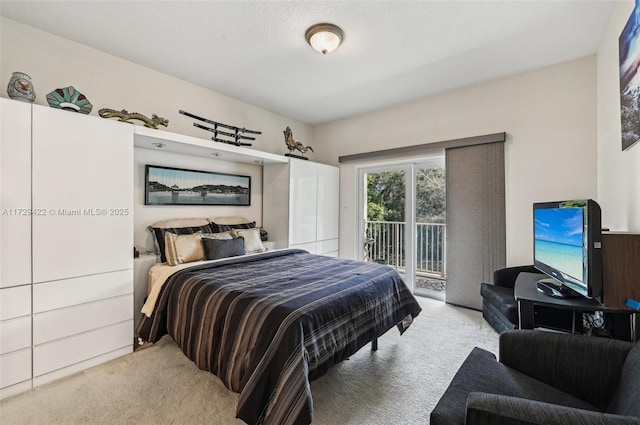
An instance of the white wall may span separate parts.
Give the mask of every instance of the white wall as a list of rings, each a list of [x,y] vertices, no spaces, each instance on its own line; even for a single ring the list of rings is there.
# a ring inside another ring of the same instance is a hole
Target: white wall
[[[604,225],[619,230],[640,230],[640,145],[620,153],[617,60],[617,38],[634,4],[630,2],[617,6],[597,59],[593,56],[423,99],[380,111],[311,128],[306,125],[133,63],[5,18],[0,18],[0,81],[8,82],[13,70],[31,74],[37,94],[36,103],[46,105],[45,93],[71,84],[85,94],[94,105],[93,116],[102,107],[123,108],[149,115],[156,113],[170,120],[169,131],[205,138],[206,134],[192,126],[192,120],[178,114],[180,108],[217,120],[263,131],[252,147],[260,150],[280,154],[285,152],[282,131],[289,124],[297,137],[324,148],[313,157],[320,162],[337,163],[337,156],[503,131],[508,133],[506,149],[508,264],[530,263],[531,259],[531,204],[536,201],[584,197],[596,198],[603,207]],[[355,256],[355,165],[342,165],[341,173],[341,254]],[[136,204],[142,215],[136,218],[136,244],[144,244],[140,226],[161,218],[170,218],[165,209],[152,211],[140,206],[140,165],[149,159],[136,148]],[[152,159],[159,164],[242,173],[248,166],[231,165],[209,168],[210,162],[170,155]],[[255,179],[253,195],[256,202],[262,191]],[[252,208],[248,218],[262,220]]]
[[[287,152],[282,131],[289,125],[297,137],[313,145],[311,127],[307,125],[128,61],[2,17],[0,21],[0,81],[5,87],[14,71],[22,71],[31,76],[36,92],[36,104],[48,106],[45,95],[55,89],[71,85],[87,96],[93,105],[92,115],[97,115],[99,108],[125,109],[149,116],[154,113],[170,120],[167,131],[208,139],[212,134],[193,127],[193,120],[177,113],[181,109],[221,122],[262,131],[251,148],[278,154]],[[187,217],[210,217],[232,215],[242,215],[261,224],[262,220],[262,171],[260,167],[135,148],[135,175],[134,244],[140,247],[153,247],[145,227],[157,220]],[[210,171],[226,172],[252,176],[252,207],[198,207],[144,206],[144,163]],[[0,95],[7,98],[6,89],[2,88]]]
[[[621,150],[620,102],[618,39],[634,7],[634,2],[630,1],[616,5],[607,30],[597,54],[598,93],[598,199],[603,212],[603,225],[614,230],[640,232],[640,141],[625,151]]]
[[[507,135],[506,150],[506,208],[507,230],[507,265],[530,264],[532,260],[532,202],[597,197],[596,118],[596,59],[594,55],[561,64],[411,102],[391,108],[315,127],[313,133],[314,143],[326,146],[323,152],[316,156],[319,161],[335,163],[338,156],[506,131]],[[341,169],[341,240],[340,251],[342,256],[355,257],[356,202],[355,164],[342,164]]]
[[[279,154],[287,153],[284,141],[283,130],[289,125],[298,139],[311,141],[312,134],[310,126],[176,78],[20,23],[0,17],[0,81],[4,86],[0,94],[6,98],[6,85],[14,71],[24,72],[31,76],[36,92],[36,103],[47,106],[46,94],[56,89],[72,85],[89,99],[93,105],[92,115],[97,115],[99,108],[126,109],[131,112],[138,112],[150,117],[154,113],[169,120],[168,131],[208,139],[212,136],[208,132],[193,127],[194,120],[177,113],[181,109],[224,123],[261,131],[252,147],[259,150]]]

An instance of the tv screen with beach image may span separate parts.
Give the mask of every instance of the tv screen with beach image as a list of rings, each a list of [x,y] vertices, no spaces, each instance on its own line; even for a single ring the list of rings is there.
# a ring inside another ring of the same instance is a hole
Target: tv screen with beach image
[[[583,239],[584,229],[582,208],[550,208],[535,210],[535,229],[534,233],[535,245],[535,258],[547,265],[579,281],[583,282]]]

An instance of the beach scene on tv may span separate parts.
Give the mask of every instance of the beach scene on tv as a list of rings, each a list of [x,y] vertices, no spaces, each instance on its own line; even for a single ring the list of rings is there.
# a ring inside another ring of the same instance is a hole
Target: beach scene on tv
[[[174,205],[250,205],[250,177],[226,174],[147,166],[147,204]]]
[[[583,281],[583,208],[550,208],[548,209],[540,209],[535,211],[535,228],[534,232],[535,244],[535,258],[539,261],[560,271],[579,281]]]

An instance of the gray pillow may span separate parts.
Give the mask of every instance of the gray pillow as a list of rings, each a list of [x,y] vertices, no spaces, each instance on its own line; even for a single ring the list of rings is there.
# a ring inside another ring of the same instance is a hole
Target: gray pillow
[[[202,242],[205,254],[206,260],[212,260],[243,255],[245,254],[244,245],[244,238],[240,237],[239,238],[224,240],[226,239],[213,239],[203,238]]]

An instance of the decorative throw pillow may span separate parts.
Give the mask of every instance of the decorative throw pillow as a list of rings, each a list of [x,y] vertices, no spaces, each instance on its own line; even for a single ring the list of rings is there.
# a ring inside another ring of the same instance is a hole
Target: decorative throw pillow
[[[228,239],[217,239],[203,238],[201,243],[204,249],[206,260],[213,260],[243,255],[245,254],[244,247],[244,238]]]
[[[199,231],[203,233],[213,233],[212,227],[209,224],[201,226],[171,228],[162,228],[149,226],[148,228],[151,232],[153,236],[157,254],[161,255],[161,262],[167,262],[165,251],[165,233],[169,232],[180,235],[183,234],[193,234]]]
[[[190,234],[179,235],[169,232],[165,232],[165,251],[167,263],[172,266],[185,263],[204,260],[204,252],[201,240],[202,234],[201,232]]]
[[[227,224],[218,224],[214,222],[210,223],[214,233],[226,232],[237,229],[247,229],[256,228],[256,222],[254,221],[249,223]]]
[[[251,228],[253,229],[234,230],[231,232],[234,237],[239,238],[241,237],[244,238],[244,248],[246,254],[258,253],[266,251],[266,249],[263,245],[261,240],[260,235],[259,229],[255,228]]]
[[[226,240],[233,239],[232,233],[228,232],[221,232],[219,233],[204,233],[202,236],[203,239],[213,239]]]

